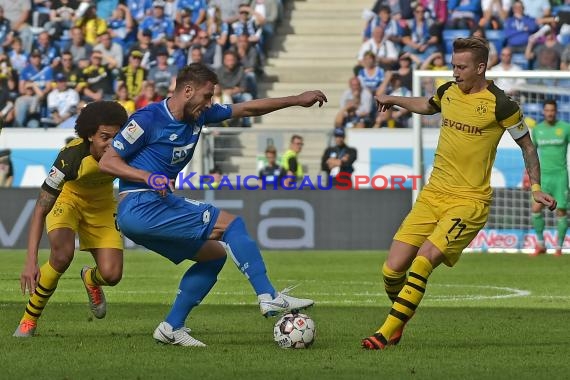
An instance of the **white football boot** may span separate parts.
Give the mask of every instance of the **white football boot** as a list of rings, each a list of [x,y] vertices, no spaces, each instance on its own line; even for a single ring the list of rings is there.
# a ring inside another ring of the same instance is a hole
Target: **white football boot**
[[[185,327],[175,330],[173,330],[171,325],[166,322],[161,322],[155,330],[153,334],[154,339],[159,342],[166,344],[185,346],[198,347],[206,347],[205,344],[189,335],[190,329]]]
[[[313,306],[314,301],[310,299],[297,298],[293,297],[288,294],[295,287],[288,287],[278,293],[274,299],[268,294],[262,294],[258,296],[259,304],[262,315],[266,317],[275,316],[282,313],[299,311],[307,308]]]

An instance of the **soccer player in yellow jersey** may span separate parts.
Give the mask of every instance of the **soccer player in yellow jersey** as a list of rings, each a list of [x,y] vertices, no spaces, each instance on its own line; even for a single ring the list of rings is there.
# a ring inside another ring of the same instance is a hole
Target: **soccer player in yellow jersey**
[[[492,82],[485,79],[489,49],[486,41],[476,37],[455,39],[453,46],[452,64],[455,81],[451,81],[438,88],[432,97],[398,97],[382,95],[377,97],[379,111],[384,111],[394,105],[422,114],[434,114],[441,111],[442,122],[438,146],[435,153],[434,166],[429,182],[421,192],[411,211],[405,219],[394,237],[387,259],[382,268],[385,290],[392,303],[390,312],[382,326],[371,336],[362,340],[361,345],[367,349],[383,349],[400,341],[404,326],[413,315],[425,292],[428,279],[434,268],[443,263],[451,267],[457,262],[463,250],[477,234],[487,221],[492,194],[490,183],[491,172],[499,140],[506,129],[520,147],[532,185],[533,200],[553,210],[557,207],[552,196],[541,191],[540,182],[540,166],[536,150],[531,140],[519,106]]]
[[[96,262],[95,268],[84,267],[81,274],[89,299],[91,310],[96,318],[103,318],[106,313],[105,298],[100,286],[117,284],[122,277],[123,255],[122,239],[115,222],[116,204],[113,193],[113,177],[99,171],[98,161],[110,145],[111,141],[128,118],[126,111],[118,102],[102,101],[88,104],[81,112],[76,122],[75,130],[79,138],[72,140],[59,153],[41,189],[31,220],[26,261],[20,278],[22,292],[31,294],[19,325],[13,335],[17,337],[30,337],[34,335],[39,317],[57,286],[58,280],[70,265],[74,255],[76,233],[79,237],[80,250],[90,251]],[[44,226],[46,224],[51,251],[48,262],[38,267],[38,248]]]

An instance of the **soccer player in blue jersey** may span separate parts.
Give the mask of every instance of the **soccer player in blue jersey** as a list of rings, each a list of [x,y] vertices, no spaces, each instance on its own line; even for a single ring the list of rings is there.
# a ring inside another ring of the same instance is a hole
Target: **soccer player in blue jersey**
[[[203,126],[235,117],[248,117],[261,115],[292,106],[310,107],[318,102],[321,107],[327,100],[322,91],[310,91],[294,96],[259,99],[231,105],[212,104],[214,86],[219,82],[216,74],[201,63],[193,63],[179,71],[173,96],[161,102],[151,104],[134,113],[113,142],[114,149],[109,149],[99,162],[102,171],[120,178],[120,198],[117,221],[122,232],[134,242],[158,253],[177,264],[186,259],[195,261],[181,279],[177,296],[169,313],[154,331],[153,338],[163,343],[186,346],[206,346],[202,342],[192,337],[184,324],[191,310],[201,302],[216,282],[228,254],[249,281],[257,294],[261,311],[265,317],[297,309],[303,309],[313,305],[313,300],[296,298],[287,294],[288,289],[278,293],[270,281],[258,246],[248,233],[242,218],[220,210],[213,205],[173,195],[167,185],[191,160]]]

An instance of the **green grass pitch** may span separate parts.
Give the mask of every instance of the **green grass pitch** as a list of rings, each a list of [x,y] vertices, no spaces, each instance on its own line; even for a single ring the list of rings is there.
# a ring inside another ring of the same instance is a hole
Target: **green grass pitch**
[[[29,339],[11,338],[27,301],[19,290],[19,276],[25,255],[24,251],[0,251],[0,379],[44,378],[59,379],[296,379],[536,379],[570,378],[570,256],[530,258],[526,255],[465,254],[455,268],[439,267],[431,277],[423,303],[407,328],[399,346],[376,352],[361,350],[360,339],[372,333],[384,319],[390,305],[383,291],[379,269],[386,252],[264,252],[270,276],[279,288],[298,283],[293,295],[315,298],[316,306],[307,311],[317,324],[317,340],[309,350],[282,350],[271,339],[274,320],[261,317],[254,292],[229,259],[213,291],[192,314],[187,322],[195,337],[209,345],[205,348],[188,348],[158,345],[153,341],[152,332],[168,311],[181,275],[191,263],[175,266],[158,255],[142,251],[130,251],[125,254],[124,278],[118,286],[106,289],[108,310],[106,319],[94,320],[90,317],[85,292],[79,277],[81,266],[93,262],[89,254],[77,253],[73,264],[62,278],[39,323],[36,337]],[[40,263],[45,262],[48,254],[41,252]]]

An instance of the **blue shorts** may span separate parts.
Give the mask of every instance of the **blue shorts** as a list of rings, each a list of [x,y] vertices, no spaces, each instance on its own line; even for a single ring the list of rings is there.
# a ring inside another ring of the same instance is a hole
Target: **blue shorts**
[[[193,259],[210,235],[216,223],[220,210],[213,205],[169,194],[163,197],[155,191],[141,191],[127,194],[118,207],[117,222],[122,233],[134,242],[158,253],[176,264],[186,259]]]

